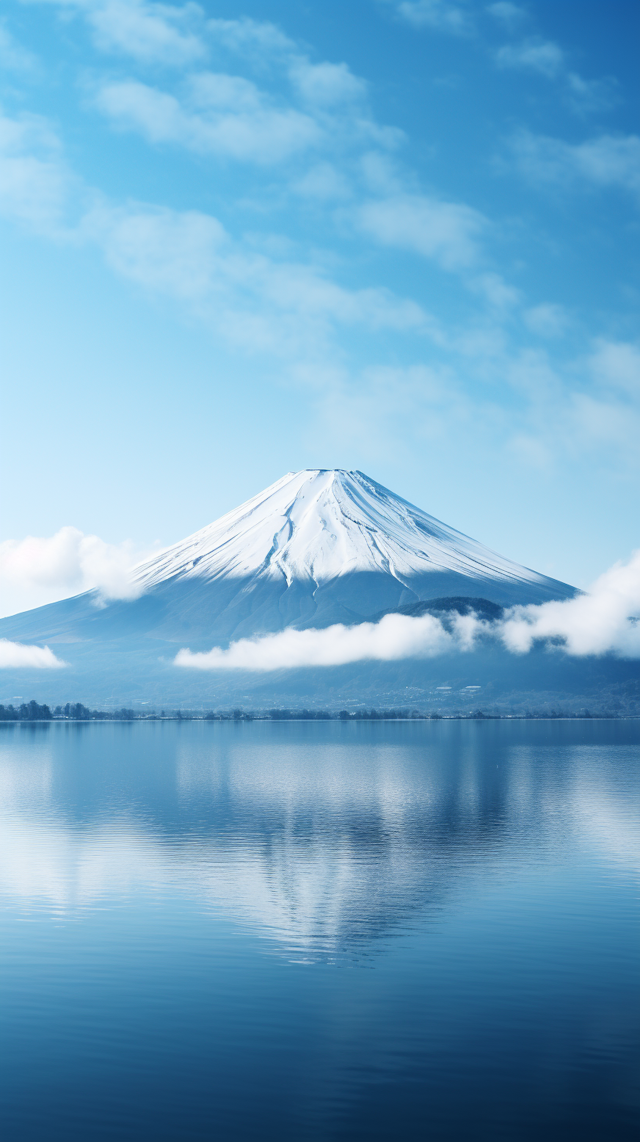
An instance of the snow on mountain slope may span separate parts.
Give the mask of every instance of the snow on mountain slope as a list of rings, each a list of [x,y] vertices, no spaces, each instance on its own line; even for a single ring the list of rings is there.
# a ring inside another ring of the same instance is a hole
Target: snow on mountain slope
[[[432,517],[358,471],[312,469],[288,474],[236,509],[136,568],[133,577],[145,591],[170,579],[275,579],[288,586],[297,580],[322,584],[357,571],[389,574],[401,583],[436,572],[451,572],[479,581],[547,586],[552,581],[497,554]]]

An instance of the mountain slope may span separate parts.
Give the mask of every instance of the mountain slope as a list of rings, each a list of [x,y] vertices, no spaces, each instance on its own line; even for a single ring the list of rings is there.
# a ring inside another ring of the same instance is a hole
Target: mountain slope
[[[46,678],[47,695],[97,702],[114,696],[120,703],[135,695],[156,701],[201,700],[217,685],[227,695],[246,686],[240,677],[214,680],[177,669],[172,663],[179,646],[201,651],[240,638],[296,627],[300,629],[376,619],[390,610],[419,613],[421,603],[436,600],[439,611],[469,598],[485,611],[516,603],[536,603],[573,596],[574,589],[502,557],[437,520],[359,472],[308,470],[288,475],[219,520],[135,568],[132,574],[142,593],[134,600],[101,601],[96,591],[0,620],[0,637],[22,642],[48,643],[70,667]],[[23,692],[30,680],[27,672],[5,672],[0,682],[7,697]],[[320,687],[331,689],[331,670],[319,673]],[[350,674],[349,691],[357,692],[359,668]],[[43,694],[43,676],[34,674],[38,684],[33,693]],[[391,677],[389,666],[382,682],[386,693]]]
[[[468,596],[486,599],[495,604],[532,603],[573,596],[575,589],[509,561],[432,517],[359,472],[308,470],[289,474],[227,515],[133,569],[142,596],[132,601],[112,601],[100,606],[95,591],[0,621],[0,631],[3,637],[38,640],[109,639],[146,636],[172,641],[195,639],[198,644],[281,630],[292,625],[300,628],[375,618],[381,613],[434,598]]]
[[[462,576],[504,594],[518,592],[518,602],[573,594],[572,589],[511,562],[425,513],[360,472],[336,470],[307,470],[287,475],[238,508],[134,570],[135,579],[147,590],[169,579],[267,579],[291,586],[296,582],[314,582],[316,587],[353,574],[378,574],[391,577],[412,592],[417,579],[427,578],[426,586],[431,587],[435,574]]]

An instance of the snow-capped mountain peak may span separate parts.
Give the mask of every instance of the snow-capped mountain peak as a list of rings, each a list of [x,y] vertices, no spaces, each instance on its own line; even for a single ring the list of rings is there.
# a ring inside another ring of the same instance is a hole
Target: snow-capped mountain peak
[[[310,469],[288,474],[234,510],[134,569],[137,582],[146,590],[169,579],[271,578],[290,585],[295,579],[319,584],[355,572],[375,572],[389,575],[402,582],[436,572],[452,572],[478,580],[536,584],[545,582],[545,578],[504,558],[425,513],[359,471]]]

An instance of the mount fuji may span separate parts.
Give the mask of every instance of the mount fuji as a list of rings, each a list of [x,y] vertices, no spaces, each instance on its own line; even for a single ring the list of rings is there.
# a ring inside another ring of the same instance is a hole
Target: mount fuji
[[[389,612],[419,613],[434,604],[440,613],[467,601],[485,615],[501,607],[571,598],[576,589],[512,562],[434,518],[358,471],[310,469],[288,474],[232,512],[132,569],[135,599],[104,600],[96,590],[0,620],[0,637],[20,642],[48,644],[69,666],[46,677],[47,694],[53,702],[76,696],[85,702],[146,700],[166,704],[229,701],[290,701],[300,694],[327,703],[347,692],[352,698],[363,692],[379,701],[403,690],[432,685],[424,672],[452,675],[452,663],[359,663],[357,667],[283,672],[267,680],[246,674],[230,678],[220,671],[206,678],[178,669],[173,662],[180,647],[201,651],[242,638],[278,632],[288,628],[316,628],[374,620]],[[3,672],[4,689],[44,686],[42,672]],[[478,655],[457,656],[476,662],[470,673],[478,674]],[[500,661],[509,658],[511,675],[516,661],[502,651]]]
[[[134,580],[146,594],[163,588],[164,583],[196,590],[207,611],[208,635],[225,638],[282,630],[285,626],[324,626],[337,622],[359,622],[384,609],[441,596],[484,596],[499,604],[538,602],[574,595],[573,588],[512,563],[423,512],[362,473],[314,469],[288,474],[248,502],[134,570]],[[205,633],[199,621],[197,633]]]
[[[513,563],[429,515],[361,473],[313,468],[285,475],[256,497],[136,569],[133,577],[146,592],[168,581],[242,582],[243,623],[257,610],[246,602],[255,593],[279,599],[279,614],[261,618],[274,630],[293,622],[297,625],[323,625],[336,619],[340,608],[352,621],[373,614],[381,601],[396,603],[449,594],[477,594],[476,587],[486,589],[497,602],[536,602],[575,594],[573,588]]]

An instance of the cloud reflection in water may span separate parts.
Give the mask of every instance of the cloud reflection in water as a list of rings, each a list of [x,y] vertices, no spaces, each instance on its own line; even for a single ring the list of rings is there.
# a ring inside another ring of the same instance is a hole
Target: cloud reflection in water
[[[457,897],[534,866],[585,845],[634,876],[640,869],[640,847],[618,769],[604,767],[601,753],[585,742],[580,724],[525,726],[539,741],[525,745],[523,724],[500,724],[272,725],[187,725],[90,726],[53,725],[34,735],[12,725],[0,737],[0,892],[26,912],[53,911],[66,919],[119,899],[184,897],[201,910],[221,911],[289,956],[315,958],[364,952],[417,917],[455,909]]]

